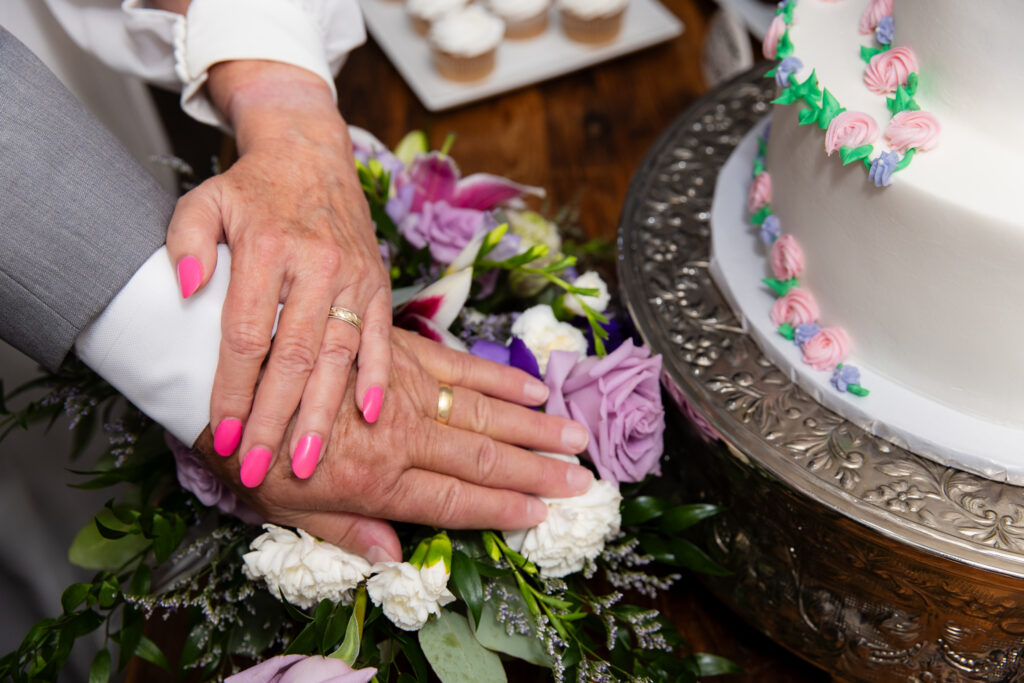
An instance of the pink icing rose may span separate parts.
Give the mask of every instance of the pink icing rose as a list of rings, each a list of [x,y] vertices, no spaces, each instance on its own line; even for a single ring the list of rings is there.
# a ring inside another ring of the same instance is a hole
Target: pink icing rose
[[[905,110],[900,112],[893,116],[885,133],[886,139],[893,150],[900,152],[905,152],[910,148],[916,148],[920,151],[927,151],[937,147],[941,129],[939,122],[930,112]]]
[[[880,53],[872,57],[865,71],[864,80],[865,84],[869,90],[877,94],[886,95],[894,93],[899,85],[905,85],[909,74],[918,71],[918,65],[915,53],[910,48],[898,47]]]
[[[804,361],[813,368],[820,371],[831,370],[847,358],[849,350],[849,340],[845,331],[840,328],[825,328],[804,344],[802,348]]]
[[[893,4],[892,0],[871,0],[861,17],[859,25],[859,33],[866,35],[874,34],[879,22],[883,17],[891,15],[893,10]]]
[[[825,135],[825,150],[828,155],[840,150],[842,146],[855,147],[871,143],[878,137],[878,127],[873,117],[865,113],[853,111],[844,111],[835,116],[830,122]]]
[[[787,29],[787,25],[781,15],[776,15],[772,21],[765,35],[762,46],[764,56],[769,59],[775,59],[777,55],[778,44],[781,38]]]
[[[792,289],[785,295],[777,299],[771,310],[770,316],[773,325],[777,327],[785,323],[795,326],[813,322],[818,319],[820,312],[816,301],[809,291],[797,287]]]
[[[762,172],[755,177],[751,185],[748,197],[747,206],[749,213],[754,213],[771,202],[771,180],[768,172]]]
[[[773,272],[777,279],[784,281],[800,276],[804,269],[804,256],[802,250],[793,236],[789,235],[783,235],[772,245],[771,260]]]

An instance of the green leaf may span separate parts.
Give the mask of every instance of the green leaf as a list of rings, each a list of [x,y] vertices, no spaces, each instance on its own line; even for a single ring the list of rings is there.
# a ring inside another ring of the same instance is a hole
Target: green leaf
[[[475,633],[477,640],[487,649],[503,653],[539,666],[550,668],[552,663],[539,639],[535,636],[536,630],[533,618],[527,613],[525,603],[513,592],[511,598],[508,602],[511,609],[516,609],[525,615],[532,632],[528,635],[516,633],[508,634],[505,625],[497,622],[497,608],[490,602],[485,603]]]
[[[478,642],[464,616],[447,610],[442,610],[438,617],[427,622],[419,632],[418,639],[425,656],[442,683],[504,683],[507,679],[504,669],[498,656],[485,648]]]
[[[873,150],[873,146],[869,144],[865,144],[857,147],[842,146],[839,151],[842,162],[844,166],[851,163],[867,158]]]
[[[474,560],[464,553],[455,549],[452,554],[452,563],[451,580],[456,593],[466,604],[469,611],[473,618],[473,623],[479,623],[483,604],[483,594],[482,583]]]
[[[132,534],[116,540],[103,537],[94,521],[90,520],[76,536],[69,549],[68,558],[71,563],[89,570],[118,569],[133,557],[139,554],[149,545],[149,541],[140,535]],[[97,514],[96,519],[101,521],[108,529],[122,530],[126,527],[116,519],[111,511],[104,509]]]
[[[675,507],[665,513],[661,518],[660,527],[665,534],[676,534],[703,520],[719,514],[723,508],[712,504],[689,504]]]
[[[110,677],[111,661],[111,657],[108,650],[105,648],[96,653],[91,664],[89,674],[89,683],[107,683]]]
[[[133,610],[125,610],[122,627],[114,640],[120,645],[119,662],[119,668],[126,666],[141,642],[144,623],[141,612]]]
[[[743,669],[731,661],[723,657],[711,654],[703,653],[695,653],[684,659],[686,666],[696,675],[702,677],[730,674],[740,674],[745,673]]]
[[[104,538],[110,540],[117,540],[123,538],[128,535],[128,531],[120,531],[107,526],[100,521],[98,517],[93,519],[93,521],[100,535]]]
[[[810,125],[816,122],[819,117],[819,109],[815,107],[808,108],[802,108],[798,114],[798,121],[800,125]]]
[[[332,651],[342,638],[347,635],[350,627],[356,627],[350,615],[351,610],[339,604],[335,604],[330,616],[323,625],[323,632],[321,638],[321,645],[320,649],[323,653]]]
[[[499,225],[490,231],[485,237],[477,253],[475,260],[479,261],[493,250],[508,231],[509,227],[507,222]]]
[[[864,388],[859,384],[850,384],[846,386],[848,392],[857,396],[864,397],[870,394],[869,390]]]
[[[621,521],[621,526],[632,526],[644,523],[661,515],[670,508],[670,503],[662,499],[649,496],[638,496],[624,501],[622,508]]]
[[[870,60],[876,55],[886,51],[886,49],[863,45],[860,48],[860,58],[866,63],[870,63]]]
[[[424,131],[409,131],[402,139],[395,148],[393,153],[403,164],[407,165],[419,154],[425,154],[429,148],[427,136]]]
[[[361,646],[367,601],[366,587],[361,585],[357,591],[347,626],[344,639],[340,647],[328,656],[339,659],[352,666],[355,662]]]
[[[777,328],[779,334],[788,340],[792,341],[795,337],[795,329],[793,325],[789,322],[785,322]]]
[[[792,55],[794,51],[794,46],[788,28],[779,39],[776,50],[776,58],[781,60]]]
[[[87,598],[91,588],[91,584],[83,583],[75,583],[67,587],[63,593],[61,599],[61,604],[65,613],[71,612]]]
[[[799,286],[798,278],[793,278],[783,281],[773,278],[766,278],[761,281],[775,292],[777,296],[781,297],[784,296],[792,289]]]
[[[833,118],[846,109],[841,107],[838,101],[827,89],[823,89],[822,104],[818,117],[817,123],[822,130],[827,129],[829,124]]]
[[[142,635],[135,650],[134,654],[139,657],[167,671],[170,671],[170,666],[163,652],[154,642],[144,635]]]
[[[134,595],[144,595],[148,593],[151,583],[151,568],[145,564],[140,564],[132,577],[129,587],[129,592]]]
[[[711,558],[702,550],[690,541],[683,539],[677,539],[671,544],[677,565],[698,572],[715,576],[724,576],[731,575],[731,572],[720,565]]]
[[[752,224],[760,226],[772,212],[770,205],[765,205],[751,216],[750,220]]]

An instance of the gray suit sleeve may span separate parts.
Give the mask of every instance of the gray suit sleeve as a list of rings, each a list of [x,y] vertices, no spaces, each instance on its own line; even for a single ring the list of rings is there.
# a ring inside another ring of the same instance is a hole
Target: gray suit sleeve
[[[174,201],[99,122],[93,118],[26,47],[0,26],[0,337],[50,369],[58,367],[83,329],[98,316],[139,267],[163,244]]]

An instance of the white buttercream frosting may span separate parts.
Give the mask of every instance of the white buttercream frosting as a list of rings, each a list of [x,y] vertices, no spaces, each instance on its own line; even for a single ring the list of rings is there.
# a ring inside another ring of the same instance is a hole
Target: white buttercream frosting
[[[510,22],[524,21],[535,17],[546,11],[550,4],[550,0],[488,0],[489,8],[500,17]]]
[[[460,56],[471,57],[483,54],[497,47],[504,35],[504,22],[482,7],[475,5],[446,15],[432,26],[429,36],[432,43],[439,49],[447,53]]]
[[[467,4],[467,0],[407,0],[406,5],[406,9],[411,15],[429,22],[433,22],[438,20],[448,13],[464,8]]]
[[[563,10],[567,11],[576,16],[585,19],[593,19],[608,16],[621,11],[628,5],[629,0],[558,0],[558,7]]]

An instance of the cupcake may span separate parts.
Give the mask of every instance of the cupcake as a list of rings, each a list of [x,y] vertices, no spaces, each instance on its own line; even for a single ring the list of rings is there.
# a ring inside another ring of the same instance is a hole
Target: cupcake
[[[603,43],[613,40],[621,30],[622,22],[629,0],[558,0],[562,27],[567,36],[574,40],[587,43]]]
[[[550,0],[489,0],[488,4],[491,10],[505,22],[505,36],[511,39],[523,39],[535,37],[546,30],[548,23],[548,11],[550,4]]]
[[[493,70],[497,48],[504,35],[504,22],[479,5],[472,5],[467,8],[446,14],[432,25],[429,36],[436,66],[441,75],[452,80],[471,81],[483,78]]]
[[[422,35],[427,35],[433,23],[449,12],[462,9],[467,5],[469,0],[406,0],[406,10],[416,31]]]

